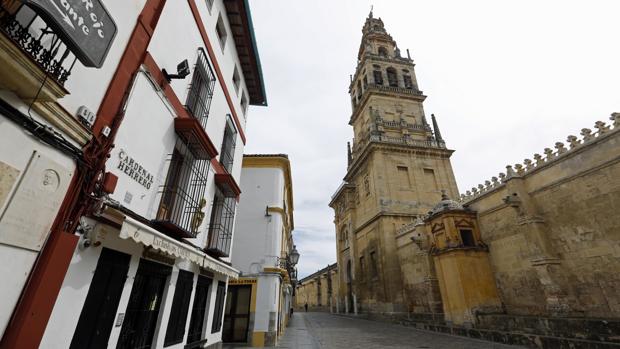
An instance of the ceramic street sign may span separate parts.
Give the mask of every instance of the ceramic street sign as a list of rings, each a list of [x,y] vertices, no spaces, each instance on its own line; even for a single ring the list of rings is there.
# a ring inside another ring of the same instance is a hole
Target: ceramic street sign
[[[117,32],[117,27],[101,0],[24,0],[23,2],[37,12],[62,40],[85,66],[98,68],[102,66],[109,49]]]

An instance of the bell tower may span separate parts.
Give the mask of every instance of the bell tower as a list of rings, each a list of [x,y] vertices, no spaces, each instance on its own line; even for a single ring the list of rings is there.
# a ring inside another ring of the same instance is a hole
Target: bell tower
[[[441,197],[441,189],[454,198],[459,195],[450,160],[453,151],[447,148],[434,115],[428,121],[422,105],[426,97],[420,89],[415,73],[415,64],[407,49],[404,57],[396,42],[386,30],[382,18],[374,18],[372,10],[364,23],[355,72],[351,77],[349,88],[352,110],[349,123],[353,128],[355,138],[347,144],[348,164],[344,183],[333,196],[330,205],[334,210],[337,236],[337,253],[340,270],[349,272],[341,273],[340,297],[343,307],[355,311],[399,312],[412,307],[408,299],[412,299],[403,283],[397,245],[397,235],[400,228],[413,222],[427,213]]]

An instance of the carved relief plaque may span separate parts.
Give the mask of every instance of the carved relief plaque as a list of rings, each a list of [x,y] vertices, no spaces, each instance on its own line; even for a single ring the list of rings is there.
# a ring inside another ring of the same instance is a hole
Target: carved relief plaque
[[[72,175],[72,171],[60,165],[49,158],[35,151],[15,191],[9,200],[4,211],[0,216],[0,243],[37,251],[41,249],[48,235],[53,222],[68,188]]]
[[[0,161],[0,210],[3,207],[19,175],[20,171],[17,169],[5,163]]]

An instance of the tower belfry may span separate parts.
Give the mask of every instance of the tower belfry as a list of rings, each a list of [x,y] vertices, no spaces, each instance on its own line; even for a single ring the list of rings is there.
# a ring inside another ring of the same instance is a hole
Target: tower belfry
[[[348,164],[344,183],[334,195],[330,204],[335,211],[339,266],[342,271],[340,292],[347,309],[367,308],[378,311],[403,311],[419,302],[414,300],[416,295],[407,293],[408,286],[403,284],[397,245],[398,231],[428,212],[441,198],[441,190],[445,190],[449,196],[458,197],[458,191],[450,162],[452,151],[448,149],[440,132],[436,118],[432,116],[432,127],[427,121],[423,106],[426,97],[420,89],[415,73],[415,65],[409,54],[403,57],[397,43],[387,31],[381,18],[374,18],[372,7],[362,29],[362,38],[358,52],[356,69],[349,86],[352,110],[349,123],[353,128],[354,137],[348,150]]]

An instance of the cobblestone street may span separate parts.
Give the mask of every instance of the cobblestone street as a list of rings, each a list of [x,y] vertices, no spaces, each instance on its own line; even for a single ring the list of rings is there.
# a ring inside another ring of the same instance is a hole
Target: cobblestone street
[[[309,313],[295,313],[291,322],[277,348],[304,349],[337,349],[344,348],[348,349],[359,348],[369,349],[380,348],[402,348],[413,349],[417,348],[438,349],[465,349],[518,348],[512,346],[431,332],[417,330],[412,328],[391,324],[332,315],[327,313]]]

